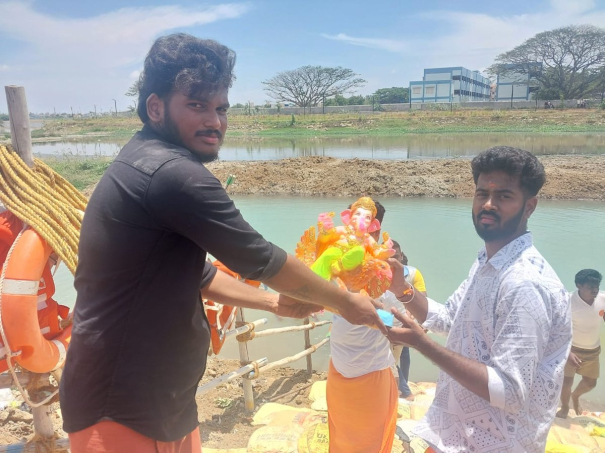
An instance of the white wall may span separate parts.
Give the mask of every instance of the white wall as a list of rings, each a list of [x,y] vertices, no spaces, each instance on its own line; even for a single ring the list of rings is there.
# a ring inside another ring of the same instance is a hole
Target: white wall
[[[427,74],[425,76],[425,81],[451,80],[451,74],[448,72],[445,73],[441,73]]]

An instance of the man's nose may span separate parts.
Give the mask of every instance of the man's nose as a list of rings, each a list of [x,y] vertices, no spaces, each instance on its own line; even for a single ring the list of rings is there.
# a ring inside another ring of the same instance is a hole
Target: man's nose
[[[205,128],[210,129],[219,129],[221,125],[218,113],[216,111],[212,110],[207,112],[206,112],[203,118],[203,124]]]
[[[494,210],[497,208],[494,201],[494,197],[490,195],[488,197],[483,205],[483,209],[486,210]]]

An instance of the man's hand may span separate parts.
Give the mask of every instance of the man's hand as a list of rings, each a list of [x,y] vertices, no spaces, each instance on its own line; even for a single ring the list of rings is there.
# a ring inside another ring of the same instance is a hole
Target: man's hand
[[[404,265],[398,260],[394,258],[390,258],[385,261],[391,266],[393,276],[389,290],[397,296],[402,294],[404,290],[410,286],[405,279],[404,272]]]
[[[574,367],[574,368],[578,368],[581,366],[582,362],[580,358],[575,354],[572,352],[571,351],[568,357],[567,362],[567,363]]]
[[[425,338],[426,334],[424,329],[416,322],[408,316],[400,313],[396,308],[392,308],[391,312],[395,317],[398,320],[402,323],[403,327],[393,327],[388,330],[388,337],[391,343],[400,344],[404,344],[416,348],[421,341]]]
[[[375,326],[386,336],[388,332],[386,327],[381,320],[376,309],[379,308],[383,308],[382,304],[366,295],[348,292],[348,300],[346,304],[338,308],[338,314],[352,324],[359,325]]]
[[[314,313],[323,309],[323,307],[318,305],[303,302],[299,300],[280,294],[277,301],[276,308],[274,312],[278,316],[302,319],[307,317]]]

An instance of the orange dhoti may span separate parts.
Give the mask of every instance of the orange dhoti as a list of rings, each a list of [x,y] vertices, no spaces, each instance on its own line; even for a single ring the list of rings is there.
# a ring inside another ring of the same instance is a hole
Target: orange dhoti
[[[397,384],[390,368],[374,372],[354,378],[347,378],[341,375],[330,361],[327,383],[327,393],[330,453],[391,453],[396,428],[398,399]]]

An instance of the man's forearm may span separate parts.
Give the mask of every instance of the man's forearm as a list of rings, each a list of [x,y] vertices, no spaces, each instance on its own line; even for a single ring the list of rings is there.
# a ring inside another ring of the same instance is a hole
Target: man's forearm
[[[414,290],[414,294],[412,299],[408,303],[409,296],[404,295],[402,294],[403,290],[398,292],[400,293],[395,293],[399,301],[405,301],[401,303],[403,303],[407,311],[409,311],[420,324],[424,323],[427,317],[428,311],[428,301],[424,293]]]
[[[490,402],[489,387],[489,377],[487,367],[483,364],[456,353],[440,345],[431,339],[427,335],[423,335],[417,344],[412,346],[438,366],[443,371],[447,373],[461,385],[470,391]]]
[[[215,276],[201,291],[204,298],[220,303],[233,306],[263,310],[275,313],[278,303],[278,295],[265,291],[256,288],[241,282],[223,272],[218,271]]]
[[[277,274],[271,278],[263,282],[270,287],[280,293],[302,301],[318,304],[337,310],[344,305],[347,293],[338,289],[338,287],[316,275],[306,266],[293,256],[289,255],[286,262]]]

